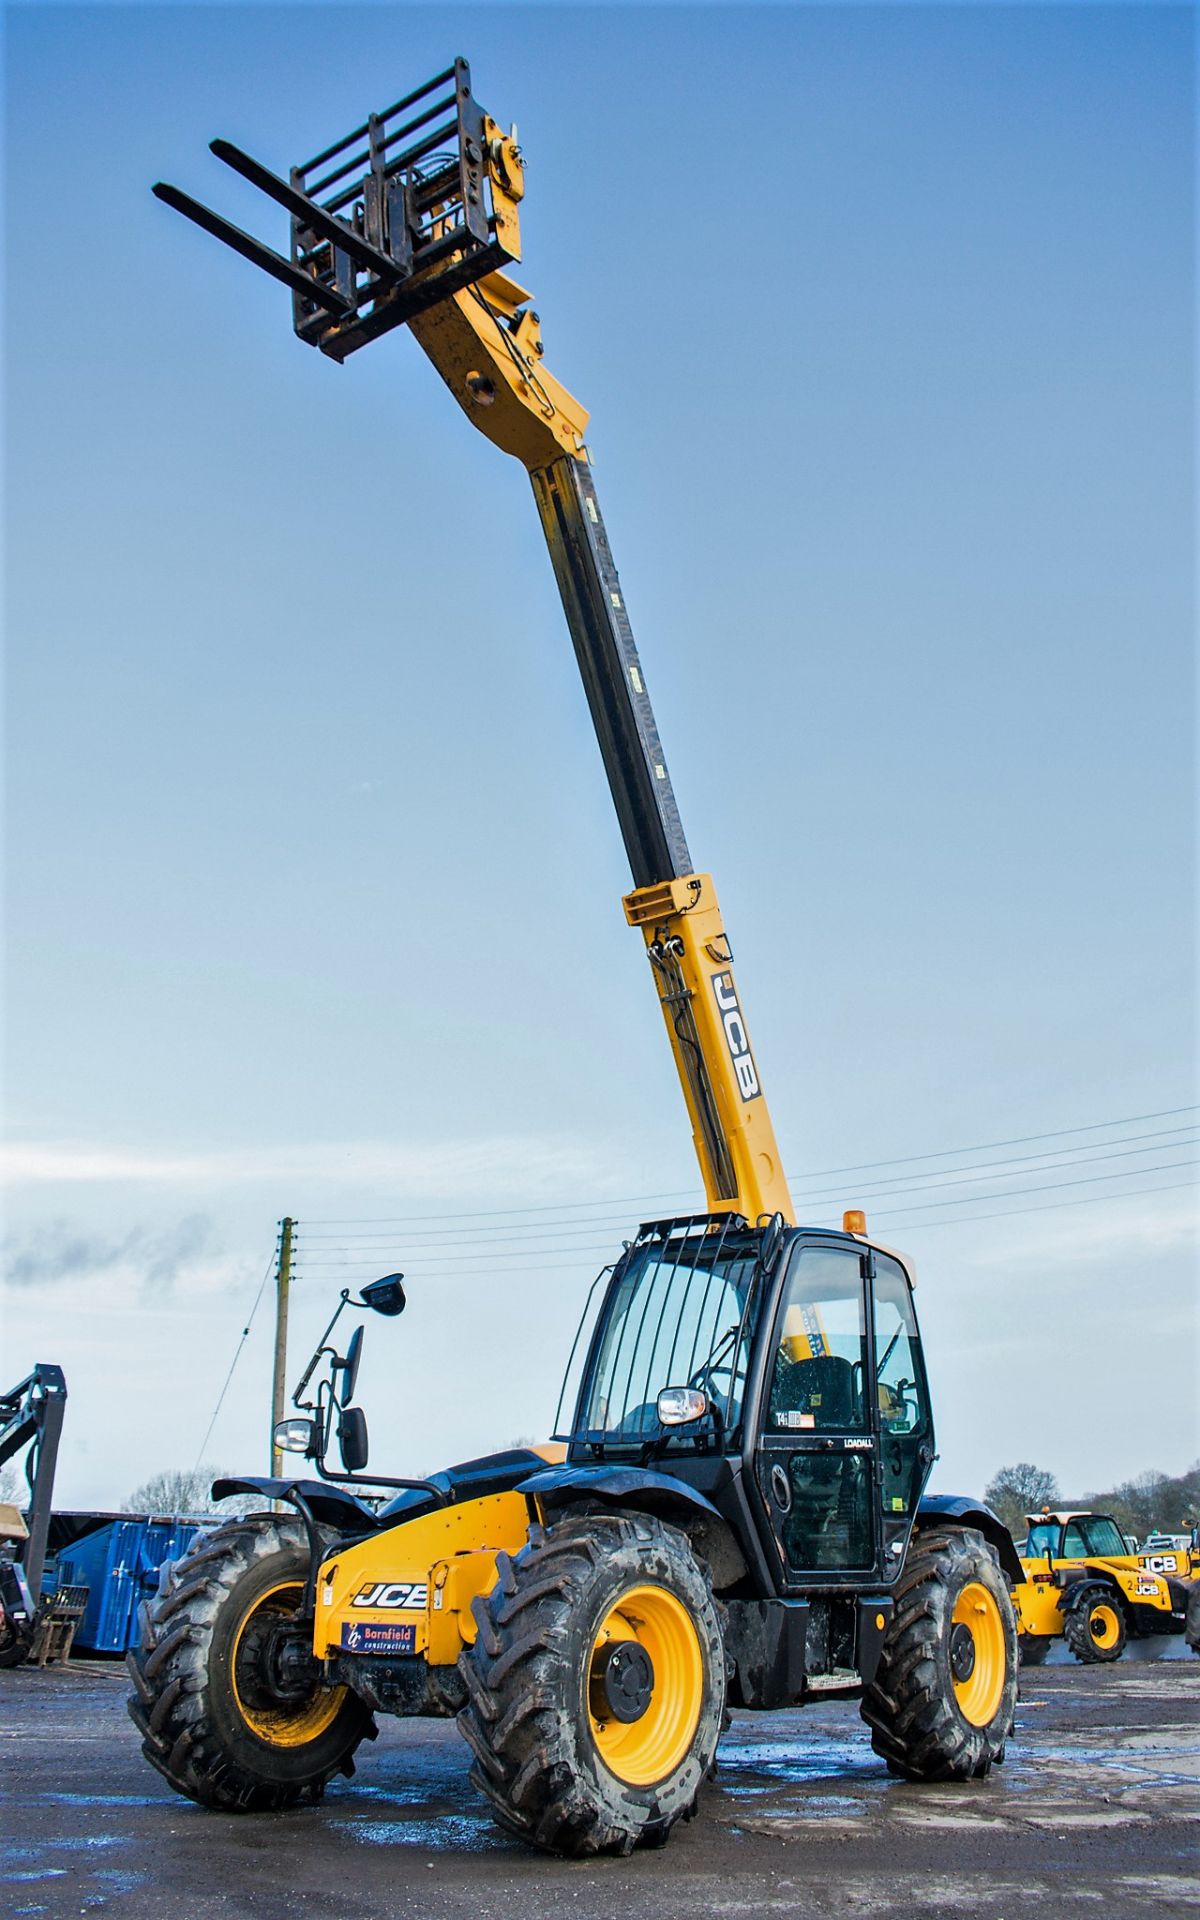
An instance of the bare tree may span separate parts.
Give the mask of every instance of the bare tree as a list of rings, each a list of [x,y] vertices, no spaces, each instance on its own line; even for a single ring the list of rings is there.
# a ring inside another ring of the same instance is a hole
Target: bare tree
[[[1000,1469],[985,1489],[985,1499],[1018,1539],[1026,1532],[1026,1515],[1038,1511],[1044,1506],[1054,1506],[1061,1498],[1058,1481],[1053,1473],[1025,1461]]]
[[[168,1469],[158,1472],[134,1489],[122,1502],[122,1512],[182,1515],[203,1515],[237,1512],[248,1505],[263,1504],[260,1498],[249,1496],[234,1496],[217,1504],[211,1496],[211,1483],[222,1476],[222,1471],[209,1465],[190,1469]]]
[[[1200,1520],[1200,1461],[1178,1476],[1170,1476],[1158,1471],[1147,1471],[1105,1492],[1091,1495],[1087,1503],[1101,1511],[1111,1513],[1120,1525],[1140,1539],[1154,1531],[1187,1532]]]

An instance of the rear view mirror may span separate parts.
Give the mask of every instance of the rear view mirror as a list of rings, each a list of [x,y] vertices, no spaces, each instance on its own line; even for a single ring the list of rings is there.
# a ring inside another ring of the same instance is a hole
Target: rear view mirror
[[[347,1405],[353,1399],[359,1369],[363,1339],[363,1329],[360,1325],[354,1329],[348,1344],[345,1358],[337,1363],[341,1378],[338,1397],[342,1404]]]
[[[365,1468],[369,1455],[368,1438],[366,1417],[361,1408],[347,1406],[341,1415],[338,1426],[338,1441],[344,1467],[347,1473],[356,1473]]]
[[[381,1278],[368,1284],[361,1289],[361,1300],[364,1305],[386,1317],[393,1317],[403,1312],[406,1302],[402,1283],[404,1275],[396,1273]]]

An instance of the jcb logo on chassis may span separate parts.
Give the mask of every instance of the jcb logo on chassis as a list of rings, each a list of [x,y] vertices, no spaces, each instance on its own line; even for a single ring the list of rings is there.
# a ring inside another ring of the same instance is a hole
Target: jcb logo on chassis
[[[407,1609],[425,1609],[427,1602],[427,1583],[396,1582],[392,1583],[371,1583],[361,1588],[352,1599],[351,1607],[384,1610]]]
[[[742,1098],[746,1101],[760,1096],[762,1092],[731,972],[721,972],[711,976],[713,989]]]

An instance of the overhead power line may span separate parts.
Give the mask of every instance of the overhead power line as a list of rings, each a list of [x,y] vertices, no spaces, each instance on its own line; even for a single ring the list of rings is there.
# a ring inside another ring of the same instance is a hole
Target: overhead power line
[[[1185,1190],[1195,1191],[1196,1181],[1188,1180],[1146,1188],[1130,1189],[1120,1194],[1104,1194],[1002,1210],[990,1214],[910,1222],[904,1229],[905,1235],[914,1235],[939,1228],[971,1225],[1067,1208],[1113,1204],[1122,1200]],[[476,1280],[489,1278],[493,1272],[510,1272],[516,1274],[527,1269],[533,1262],[549,1261],[550,1265],[542,1270],[549,1273],[558,1272],[577,1273],[572,1255],[542,1253],[515,1260],[513,1265],[504,1265],[503,1256],[492,1266],[484,1270],[455,1268],[441,1269],[434,1277],[441,1279],[467,1278]],[[605,1245],[590,1250],[595,1254],[606,1256],[609,1265],[615,1257],[613,1246]],[[579,1249],[575,1258],[582,1257],[589,1249]],[[421,1279],[419,1274],[408,1278]]]
[[[489,1272],[515,1272],[550,1260],[562,1266],[588,1255],[614,1255],[616,1251],[609,1242],[580,1245],[544,1244],[533,1242],[522,1245],[508,1245],[496,1252],[469,1253],[461,1249],[424,1249],[418,1246],[404,1249],[404,1259],[418,1260],[433,1277],[463,1277],[484,1266]],[[964,1196],[880,1210],[884,1221],[906,1215],[956,1208],[1087,1185],[1098,1185],[1197,1166],[1197,1160],[1181,1160],[1144,1168],[1012,1189],[1006,1194]],[[376,1271],[379,1264],[363,1254],[354,1254],[342,1259],[330,1255],[310,1261],[301,1255],[298,1263],[302,1271],[349,1276]],[[984,1215],[968,1214],[951,1221],[912,1222],[912,1231],[927,1225],[970,1224],[977,1220],[1011,1217],[1017,1213],[1046,1210],[1037,1206]],[[1162,1188],[1126,1188],[1123,1194],[1089,1196],[1097,1203],[1114,1198],[1137,1198],[1141,1193],[1169,1190]],[[1179,1189],[1195,1184],[1189,1181],[1174,1184]]]
[[[277,1254],[273,1252],[254,1299],[250,1312],[236,1346],[232,1360],[194,1464],[193,1472],[199,1467],[210,1439],[237,1365],[252,1327],[262,1296],[268,1281],[275,1270]]]
[[[400,1227],[447,1220],[492,1220],[529,1214],[578,1213],[581,1208],[632,1208],[694,1195],[694,1186],[647,1194],[498,1209],[479,1209],[419,1215],[315,1218],[299,1223],[306,1230],[328,1227],[361,1228],[371,1226]],[[1200,1112],[1200,1107],[1194,1104],[1035,1134],[871,1162],[824,1169],[808,1169],[801,1177],[807,1181],[849,1174],[871,1172],[887,1166],[901,1167],[937,1160],[956,1159],[967,1153],[993,1151],[1004,1147],[1030,1144],[1160,1119]],[[1074,1150],[1064,1147],[1053,1151],[1066,1153]],[[1017,1156],[1022,1159],[1048,1156]],[[1179,1127],[1165,1132],[1183,1131]]]
[[[1174,1150],[1195,1144],[1195,1139],[1171,1139],[1168,1147],[1160,1144],[1171,1136],[1195,1130],[1183,1127],[1124,1137],[1111,1143],[1097,1143],[1075,1150],[1064,1149],[1042,1156],[1021,1156],[1011,1161],[978,1163],[981,1168],[1019,1166],[1029,1174],[1108,1162],[1163,1150]],[[491,1245],[511,1237],[543,1238],[577,1229],[582,1232],[628,1225],[628,1213],[601,1216],[580,1215],[543,1224],[535,1221],[486,1227],[425,1228],[423,1240]],[[948,1171],[948,1177],[900,1185],[899,1178],[888,1183],[892,1191],[882,1187],[854,1190],[854,1199],[888,1199],[961,1185],[980,1185],[1020,1177],[1012,1171],[986,1173],[968,1167]],[[318,1257],[335,1253],[395,1247],[397,1235],[376,1233],[311,1234],[299,1223],[299,1240]],[[848,1197],[844,1189],[797,1192],[795,1198],[799,1207]],[[1154,1142],[1114,1152],[1123,1139]],[[1086,1159],[1063,1157],[1071,1151],[1090,1156]],[[1043,1164],[1027,1164],[1033,1158]]]
[[[1065,1201],[1059,1201],[983,1215],[976,1215],[960,1220],[946,1219],[911,1223],[904,1231],[916,1233],[940,1227],[973,1224],[1070,1207],[1105,1204],[1123,1198],[1138,1198],[1147,1195],[1186,1190],[1194,1191],[1197,1183],[1193,1180],[1133,1190],[1123,1195],[1099,1195]]]

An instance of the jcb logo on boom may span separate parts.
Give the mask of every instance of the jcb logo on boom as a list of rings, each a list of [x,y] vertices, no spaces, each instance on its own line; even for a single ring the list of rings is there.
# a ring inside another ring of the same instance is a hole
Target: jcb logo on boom
[[[396,1582],[392,1583],[371,1583],[361,1588],[352,1599],[351,1605],[355,1608],[367,1608],[384,1610],[407,1609],[425,1609],[427,1602],[427,1583]]]
[[[731,972],[722,972],[711,976],[713,989],[742,1098],[746,1101],[760,1096],[762,1092]]]

